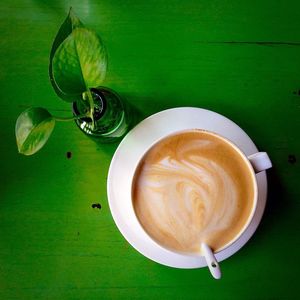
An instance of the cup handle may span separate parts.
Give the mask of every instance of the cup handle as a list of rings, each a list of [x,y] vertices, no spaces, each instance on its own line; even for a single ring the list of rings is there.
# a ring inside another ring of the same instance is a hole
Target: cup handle
[[[220,279],[221,277],[221,271],[218,263],[214,255],[212,250],[206,243],[202,243],[201,246],[205,259],[210,271],[211,275],[216,279]]]
[[[259,152],[248,156],[248,158],[256,174],[257,173],[266,170],[272,167],[272,163],[267,153],[265,152]]]

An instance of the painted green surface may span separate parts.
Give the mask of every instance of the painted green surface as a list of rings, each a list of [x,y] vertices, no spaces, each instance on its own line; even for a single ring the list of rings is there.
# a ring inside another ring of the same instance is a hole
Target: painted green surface
[[[104,0],[71,1],[11,0],[0,3],[0,64],[1,91],[0,130],[1,134],[0,223],[0,299],[274,299],[294,299],[299,295],[298,270],[299,266],[300,152],[299,132],[300,128],[300,1],[214,1],[138,1]],[[18,155],[14,135],[15,120],[20,112],[31,105],[47,107],[52,113],[69,115],[70,105],[59,100],[52,89],[48,76],[48,62],[50,49],[58,27],[64,19],[71,4],[84,23],[99,33],[107,47],[109,55],[109,66],[105,85],[116,90],[141,112],[144,117],[163,109],[178,106],[194,106],[212,109],[234,120],[254,139],[259,148],[268,152],[275,166],[269,174],[270,185],[267,209],[257,233],[241,251],[221,264],[224,276],[220,282],[211,279],[206,269],[182,270],[161,266],[143,257],[126,242],[115,226],[107,204],[106,179],[110,161],[117,145],[100,145],[83,135],[73,123],[58,124],[48,144],[36,156],[26,157]],[[101,210],[91,208],[93,203],[101,203]],[[67,158],[67,152],[71,152],[71,158]]]

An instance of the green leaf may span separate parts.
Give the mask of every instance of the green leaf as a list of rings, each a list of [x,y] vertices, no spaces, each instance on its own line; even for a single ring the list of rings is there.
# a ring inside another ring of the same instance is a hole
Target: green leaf
[[[107,66],[107,56],[105,48],[100,39],[95,32],[86,28],[76,27],[72,32],[63,42],[58,48],[53,58],[52,67],[54,80],[61,92],[67,95],[72,95],[73,98],[76,95],[81,97],[82,93],[86,91],[90,88],[99,86],[105,78]]]
[[[78,27],[83,27],[83,25],[79,18],[75,15],[72,8],[70,8],[69,13],[67,17],[61,26],[54,40],[50,54],[50,61],[52,60],[55,53],[57,49],[60,45],[72,32],[72,30]]]
[[[91,87],[97,87],[102,83],[106,75],[107,63],[107,57],[106,50],[99,36],[93,31],[85,28],[81,22],[71,9],[65,21],[62,25],[54,41],[50,55],[49,76],[54,89],[58,96],[64,100],[70,102],[78,101],[82,100],[82,93],[87,91]]]
[[[70,8],[69,13],[67,17],[61,26],[54,40],[50,54],[49,73],[50,81],[55,91],[59,97],[69,102],[75,101],[73,95],[68,95],[63,93],[57,85],[53,77],[53,66],[52,68],[53,58],[55,53],[58,48],[62,43],[72,32],[75,28],[79,27],[83,27],[83,25],[79,19],[74,13],[72,9],[73,8]]]
[[[28,109],[21,113],[16,122],[15,132],[18,150],[21,154],[27,155],[31,155],[35,153],[43,147],[49,138],[52,132],[55,125],[55,120],[52,116],[46,109],[33,107]]]

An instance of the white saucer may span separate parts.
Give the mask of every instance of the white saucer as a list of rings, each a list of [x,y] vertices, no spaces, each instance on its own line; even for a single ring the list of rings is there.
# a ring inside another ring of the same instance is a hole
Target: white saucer
[[[184,107],[170,109],[157,113],[144,120],[133,129],[127,135],[120,144],[115,153],[111,162],[108,177],[108,182],[107,186],[110,209],[115,222],[121,233],[134,248],[142,254],[155,262],[172,267],[183,268],[199,268],[207,266],[204,257],[192,256],[175,253],[161,247],[143,233],[141,228],[132,214],[131,191],[130,181],[139,160],[150,146],[158,139],[173,132],[188,129],[194,129],[196,128],[208,130],[219,134],[230,140],[235,144],[248,156],[257,152],[257,148],[250,138],[240,127],[230,120],[223,116],[214,112],[199,108]],[[258,198],[257,207],[252,221],[246,230],[237,241],[230,246],[216,254],[217,261],[221,261],[231,256],[243,247],[255,232],[261,220],[265,208],[267,193],[267,186],[266,171],[256,174],[258,186]]]

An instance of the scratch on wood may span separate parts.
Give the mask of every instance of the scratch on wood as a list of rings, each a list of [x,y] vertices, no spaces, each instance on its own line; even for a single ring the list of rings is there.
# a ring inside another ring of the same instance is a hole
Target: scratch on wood
[[[205,44],[220,44],[245,45],[251,45],[270,46],[300,46],[300,42],[284,42],[266,41],[197,41],[198,43]]]

